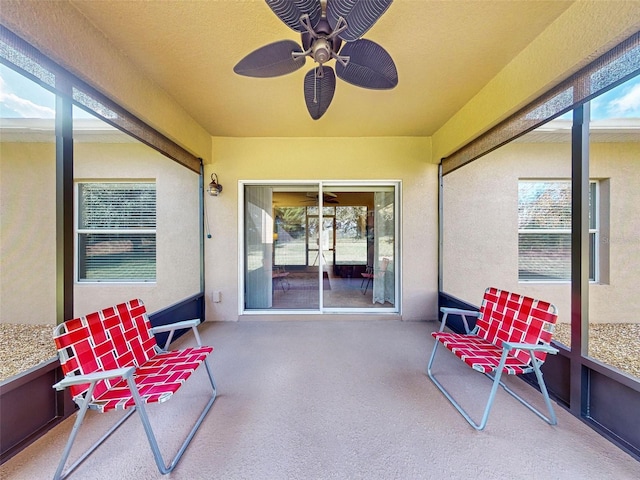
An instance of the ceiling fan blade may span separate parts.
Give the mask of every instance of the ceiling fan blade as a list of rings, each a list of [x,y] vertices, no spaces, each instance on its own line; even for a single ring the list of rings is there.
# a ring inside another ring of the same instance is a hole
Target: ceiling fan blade
[[[283,40],[262,47],[250,53],[241,60],[235,66],[233,71],[237,74],[252,77],[257,77],[262,78],[279,76],[291,73],[305,65],[306,57],[293,58],[292,52],[302,52],[301,47],[295,42],[291,40]]]
[[[372,89],[390,89],[395,87],[398,82],[398,77],[397,70],[392,58],[384,48],[372,41],[366,39],[362,39],[354,42],[348,43],[340,50],[340,55],[350,57],[349,61],[346,67],[339,62],[336,63],[336,73],[339,78],[347,82],[360,87]]]
[[[336,79],[335,74],[332,68],[325,65],[311,69],[305,76],[304,83],[304,94],[305,100],[309,113],[314,120],[319,119],[327,110],[333,98],[336,85]],[[322,67],[323,73],[321,77],[315,73]]]
[[[327,18],[332,29],[335,29],[339,18],[342,17],[346,22],[348,28],[337,35],[342,39],[348,42],[354,41],[362,37],[376,22],[388,8],[393,0],[328,0],[327,5]]]
[[[305,14],[309,15],[310,23],[314,29],[320,20],[322,12],[319,0],[266,0],[266,2],[273,12],[288,26],[295,31],[300,33],[307,31],[300,21],[300,17]]]

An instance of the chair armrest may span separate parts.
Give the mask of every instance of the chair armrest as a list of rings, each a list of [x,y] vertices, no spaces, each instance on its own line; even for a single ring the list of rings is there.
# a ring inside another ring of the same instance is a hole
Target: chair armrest
[[[516,349],[532,351],[540,351],[552,354],[557,354],[559,350],[549,345],[543,345],[523,343],[519,343],[503,342],[503,348],[510,350]]]
[[[121,377],[125,379],[132,376],[135,369],[134,365],[130,367],[127,367],[95,372],[90,374],[86,374],[67,376],[59,382],[52,386],[57,390],[63,390],[63,389],[73,385],[88,383],[95,383],[101,380],[105,380],[111,378]]]
[[[479,317],[480,313],[479,311],[461,309],[457,308],[447,307],[441,307],[440,310],[443,314],[444,313],[439,331],[443,331],[446,325],[446,320],[449,314],[459,315],[462,316],[463,323],[465,330],[465,334],[475,333],[475,328],[472,332],[469,328],[466,316],[475,317]]]
[[[461,315],[465,315],[477,317],[481,314],[479,311],[462,309],[449,307],[441,307],[440,310],[443,313]]]
[[[199,318],[195,319],[181,321],[173,323],[151,327],[150,332],[153,334],[181,329],[196,327],[201,323]]]
[[[169,335],[166,341],[164,346],[163,351],[168,351],[169,345],[173,339],[174,331],[182,329],[191,328],[193,332],[197,342],[198,346],[202,346],[201,340],[197,328],[201,323],[200,319],[196,319],[186,320],[164,325],[153,327],[149,330],[152,334],[164,332],[169,332]]]

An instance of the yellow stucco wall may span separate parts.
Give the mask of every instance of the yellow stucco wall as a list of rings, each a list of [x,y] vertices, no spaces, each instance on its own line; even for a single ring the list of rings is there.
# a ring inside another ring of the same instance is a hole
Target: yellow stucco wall
[[[571,179],[571,148],[569,143],[527,143],[513,142],[464,167],[444,177],[444,290],[479,306],[485,287],[492,286],[547,300],[555,304],[559,310],[559,322],[569,322],[571,311],[570,283],[518,282],[518,179]],[[589,320],[596,323],[624,323],[636,321],[630,313],[640,309],[640,297],[636,294],[640,267],[640,244],[638,240],[640,221],[638,210],[640,203],[640,142],[630,143],[598,143],[590,145],[590,178],[608,182],[608,193],[601,191],[601,220],[610,224],[609,229],[602,228],[600,241],[604,254],[608,250],[608,258],[601,259],[605,270],[599,283],[591,283],[589,290]]]
[[[142,298],[150,312],[166,307],[200,291],[199,223],[199,176],[140,143],[92,143],[76,142],[74,149],[74,174],[76,181],[125,180],[155,181],[157,194],[157,282],[143,283],[76,283],[74,289],[74,312],[78,316],[133,298]],[[55,143],[0,142],[0,251],[2,262],[0,273],[0,321],[5,323],[56,324],[56,260]]]
[[[0,256],[2,264],[0,270],[0,322],[9,323],[44,324],[54,325],[56,321],[56,242],[55,217],[56,213],[55,162],[55,143],[37,143],[29,144],[0,142]]]
[[[245,180],[398,180],[402,182],[401,228],[402,286],[402,315],[404,319],[436,319],[437,273],[437,165],[430,162],[431,146],[429,138],[259,138],[239,139],[215,137],[213,143],[213,164],[205,167],[205,179],[214,171],[225,188],[221,196],[205,198],[212,236],[206,243],[206,275],[205,279],[209,315],[212,320],[235,320],[238,315],[238,259],[241,254],[238,244],[239,213],[238,198],[238,182]],[[222,302],[211,304],[211,293],[214,289],[221,292]]]
[[[438,160],[450,154],[518,110],[630,36],[640,30],[640,3],[636,0],[623,1],[591,0],[579,0],[574,3],[549,27],[532,42],[497,75],[470,101],[433,135],[433,156]]]
[[[199,219],[199,176],[148,147],[137,142],[120,144],[114,143],[77,143],[74,148],[74,176],[76,181],[82,180],[95,181],[100,179],[117,180],[150,180],[156,182],[156,281],[149,284],[139,283],[76,283],[74,290],[74,307],[76,315],[81,315],[134,298],[141,298],[151,313],[200,292]]]

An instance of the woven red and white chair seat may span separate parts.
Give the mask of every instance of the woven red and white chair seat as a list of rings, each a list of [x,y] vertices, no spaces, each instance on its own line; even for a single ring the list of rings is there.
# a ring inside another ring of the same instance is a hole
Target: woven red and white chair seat
[[[156,357],[135,370],[134,380],[143,401],[147,403],[166,402],[177,391],[199,365],[203,362],[207,355],[213,351],[213,347],[203,347],[199,348],[191,348],[181,351],[160,354]],[[102,413],[112,410],[123,410],[136,405],[126,380],[121,379],[99,395],[95,394],[89,408],[93,406]]]
[[[481,337],[469,336],[461,336],[460,334],[444,332],[435,332],[431,334],[448,349],[473,369],[482,373],[493,373],[499,365],[502,356],[503,350],[488,342]],[[521,360],[508,354],[503,372],[513,375],[519,375],[533,372],[533,368],[528,362],[523,364]]]

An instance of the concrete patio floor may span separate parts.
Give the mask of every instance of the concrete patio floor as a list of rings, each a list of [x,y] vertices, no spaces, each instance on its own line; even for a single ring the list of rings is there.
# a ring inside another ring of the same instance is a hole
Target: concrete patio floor
[[[483,478],[572,479],[640,479],[640,463],[557,405],[558,426],[547,425],[504,392],[499,391],[485,432],[474,432],[423,373],[433,342],[429,334],[438,325],[433,322],[406,322],[395,320],[368,320],[364,315],[361,320],[337,321],[251,321],[206,323],[201,326],[202,341],[215,347],[211,360],[220,395],[176,470],[166,478],[179,479],[456,479]],[[71,478],[107,479],[116,478],[161,479],[139,420],[135,415],[75,471]],[[149,412],[165,457],[172,457],[207,396],[205,372],[200,370],[168,403],[150,406]],[[71,417],[0,467],[1,479],[51,479],[73,422]],[[436,372],[452,393],[479,415],[491,383],[444,351],[439,354]],[[116,421],[120,414],[89,414],[71,458]],[[522,381],[509,378],[509,385],[528,400],[540,406],[542,395]],[[192,343],[190,334],[178,340],[176,347]]]

